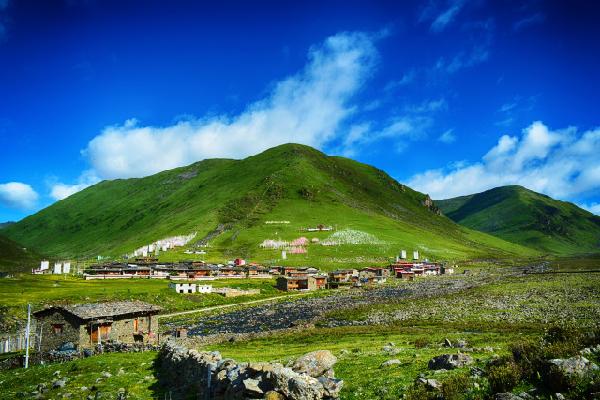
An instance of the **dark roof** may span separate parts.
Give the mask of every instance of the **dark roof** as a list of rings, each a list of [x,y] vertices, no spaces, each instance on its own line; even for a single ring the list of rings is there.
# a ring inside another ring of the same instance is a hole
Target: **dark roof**
[[[162,310],[161,307],[151,304],[139,301],[116,301],[118,302],[94,303],[60,306],[54,306],[35,312],[34,315],[38,315],[50,309],[64,310],[72,314],[81,319],[86,320],[132,314],[155,314]]]

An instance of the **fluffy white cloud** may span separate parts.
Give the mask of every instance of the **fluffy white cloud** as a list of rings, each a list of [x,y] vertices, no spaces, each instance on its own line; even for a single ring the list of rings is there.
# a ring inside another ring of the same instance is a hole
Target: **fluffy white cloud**
[[[456,136],[453,129],[448,129],[450,130],[446,130],[443,134],[439,136],[438,141],[442,142],[443,143],[450,144],[456,141]]]
[[[9,183],[0,184],[0,203],[8,207],[24,210],[28,210],[33,208],[39,196],[35,190],[30,185],[19,182],[7,182]]]
[[[193,118],[163,127],[143,126],[133,119],[122,124],[105,128],[101,134],[90,141],[84,153],[90,161],[93,173],[99,177],[108,179],[146,176],[164,170],[188,164],[202,159],[216,157],[245,157],[283,143],[294,142],[320,147],[338,135],[340,126],[356,109],[349,102],[368,77],[377,59],[377,54],[373,44],[374,37],[363,33],[343,33],[327,38],[321,46],[310,48],[307,64],[303,71],[277,83],[267,97],[250,105],[242,114],[233,117],[223,116],[204,118]],[[77,187],[58,187],[55,194],[59,197],[73,191]]]
[[[99,182],[100,180],[91,169],[81,174],[76,184],[66,184],[58,182],[47,182],[50,187],[50,197],[56,200],[61,200],[66,198],[94,184]]]
[[[429,170],[415,175],[406,183],[417,190],[428,193],[434,198],[440,199],[480,192],[500,185],[518,184],[554,197],[564,199],[573,199],[579,196],[594,194],[600,190],[600,128],[580,133],[574,128],[552,131],[543,123],[538,121],[525,128],[520,137],[504,135],[499,139],[498,143],[485,154],[479,162],[468,164],[461,164],[445,169]]]

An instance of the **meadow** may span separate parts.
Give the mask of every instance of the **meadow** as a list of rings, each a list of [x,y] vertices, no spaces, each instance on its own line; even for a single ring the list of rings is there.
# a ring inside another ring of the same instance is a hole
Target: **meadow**
[[[458,293],[369,306],[342,312],[333,310],[312,329],[275,334],[265,337],[203,346],[200,350],[219,350],[224,356],[243,361],[277,361],[285,364],[298,356],[317,349],[329,349],[339,358],[335,368],[336,376],[345,381],[341,399],[394,399],[407,394],[412,399],[415,380],[420,377],[436,379],[450,388],[458,382],[470,382],[468,398],[486,398],[489,388],[488,378],[474,380],[469,377],[473,366],[485,368],[489,361],[508,356],[513,344],[540,339],[553,325],[590,329],[597,327],[600,314],[600,274],[529,274],[504,279]],[[111,396],[120,388],[127,390],[131,399],[163,398],[164,394],[157,386],[151,363],[156,354],[152,352],[126,355],[109,354],[72,362],[59,365],[37,366],[27,370],[0,372],[0,382],[10,387],[10,393],[31,392],[39,382],[51,382],[54,371],[74,371],[66,387],[50,391],[47,398],[60,398],[66,393],[82,393],[80,386],[91,387]],[[435,355],[460,352],[468,353],[475,361],[474,365],[450,371],[436,372],[427,368],[428,361]],[[569,269],[578,266],[586,270],[597,264],[596,260],[561,260],[562,268]],[[445,338],[456,344],[459,340],[466,341],[466,349],[442,347]],[[358,321],[359,325],[330,326],[331,321],[344,322]],[[528,383],[520,383],[514,390],[518,392],[532,388]],[[96,380],[104,371],[110,372],[113,377]],[[398,360],[397,365],[381,366],[384,361]],[[127,374],[127,381],[118,373],[122,366]],[[139,370],[127,367],[134,363],[140,365]]]
[[[169,281],[148,279],[104,280],[85,280],[71,276],[17,274],[13,277],[0,279],[0,319],[0,327],[3,332],[22,325],[26,316],[27,304],[31,304],[34,311],[42,308],[47,305],[86,303],[119,300],[140,300],[159,305],[163,308],[164,313],[197,309],[219,305],[232,304],[290,294],[276,289],[274,279],[228,279],[208,281],[214,287],[228,287],[244,289],[261,289],[261,294],[226,298],[218,294],[180,294],[169,288]]]

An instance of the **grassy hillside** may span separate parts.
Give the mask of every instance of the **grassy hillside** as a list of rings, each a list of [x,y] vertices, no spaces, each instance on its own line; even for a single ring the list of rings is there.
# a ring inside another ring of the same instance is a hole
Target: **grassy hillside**
[[[0,271],[8,271],[12,272],[19,271],[27,271],[38,264],[41,256],[36,253],[36,252],[24,247],[18,243],[0,234]]]
[[[576,254],[600,252],[600,218],[568,202],[559,201],[519,186],[505,186],[492,189],[481,193],[444,200],[437,200],[436,203],[448,217],[464,226],[494,235],[503,239],[549,253],[562,254]]]
[[[381,170],[345,158],[328,156],[307,146],[289,144],[273,148],[258,155],[241,160],[213,159],[139,179],[104,181],[55,204],[3,230],[4,234],[29,246],[36,246],[49,254],[64,257],[93,257],[99,254],[113,256],[129,253],[138,247],[172,235],[197,233],[195,241],[210,235],[207,259],[216,261],[238,256],[279,263],[280,251],[259,249],[259,244],[266,239],[292,240],[301,236],[326,240],[332,232],[309,234],[300,229],[321,224],[334,226],[341,235],[352,236],[357,229],[362,238],[361,244],[342,244],[338,246],[309,245],[307,254],[293,255],[285,262],[335,265],[383,263],[403,249],[417,249],[429,257],[461,258],[495,255],[533,255],[533,251],[457,225],[445,217],[438,215],[436,206],[428,205],[427,196],[398,183]],[[186,257],[180,252],[164,252],[162,259]],[[290,221],[286,224],[268,224],[267,221]]]

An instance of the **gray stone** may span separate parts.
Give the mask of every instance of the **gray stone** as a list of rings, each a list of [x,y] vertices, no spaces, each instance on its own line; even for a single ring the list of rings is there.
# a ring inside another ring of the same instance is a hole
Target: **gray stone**
[[[434,390],[441,390],[442,386],[440,382],[434,379],[420,378],[418,378],[417,382],[421,384],[427,388],[427,389]]]
[[[392,360],[388,360],[382,363],[380,366],[382,368],[388,367],[393,365],[397,365],[401,364],[401,361],[397,359],[390,359]]]
[[[494,400],[522,400],[522,398],[516,394],[510,393],[506,392],[508,393],[496,393],[494,396]]]
[[[101,373],[102,377],[107,378],[113,377],[112,376],[112,374],[110,372],[106,371],[102,371]]]
[[[56,389],[57,388],[62,388],[66,385],[66,381],[63,377],[63,379],[59,379],[54,381],[53,380],[52,387]]]
[[[577,356],[567,359],[553,359],[549,361],[550,366],[553,371],[560,374],[565,377],[571,378],[572,377],[584,377],[590,372],[598,370],[598,366],[583,356]]]
[[[246,379],[242,381],[243,383],[244,388],[247,393],[254,394],[263,394],[263,390],[259,388],[259,381],[255,379]]]
[[[298,358],[292,366],[292,370],[299,373],[304,373],[312,377],[317,378],[323,375],[327,371],[332,369],[333,365],[337,362],[337,358],[328,350],[319,350],[307,354]]]
[[[456,354],[445,354],[437,356],[430,360],[428,364],[428,368],[434,370],[443,369],[447,369],[449,370],[459,368],[473,363],[473,359],[468,355],[460,353]]]

